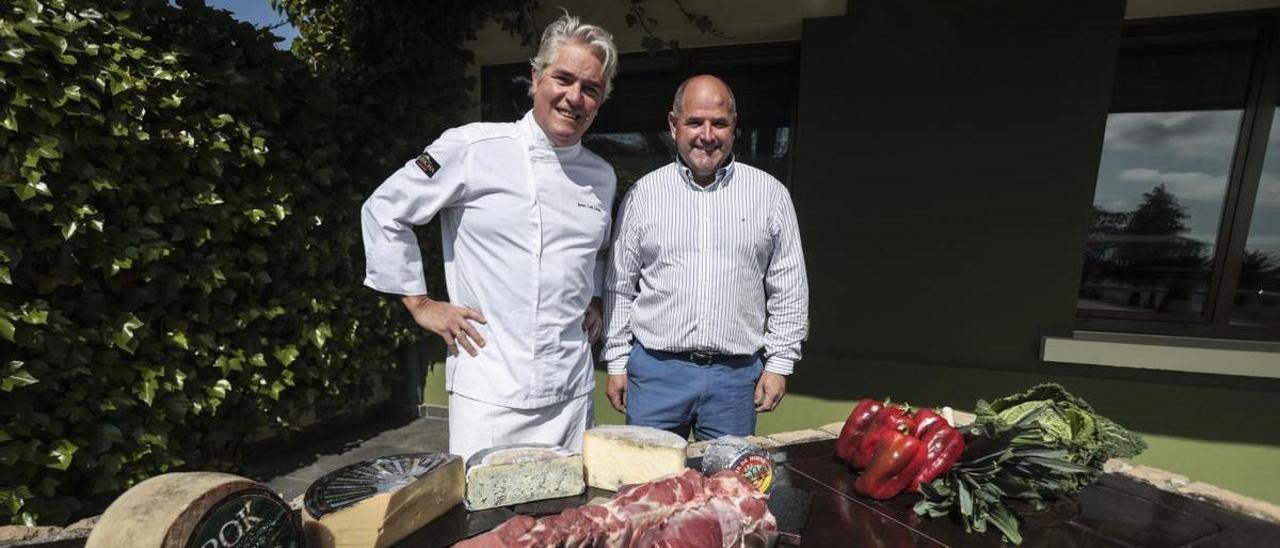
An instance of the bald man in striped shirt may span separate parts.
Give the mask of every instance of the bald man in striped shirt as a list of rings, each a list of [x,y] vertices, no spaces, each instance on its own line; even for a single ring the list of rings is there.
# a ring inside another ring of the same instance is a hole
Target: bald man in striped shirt
[[[735,161],[732,152],[737,116],[733,94],[725,83],[712,75],[699,75],[679,86],[667,121],[678,152],[677,160],[642,177],[627,195],[620,210],[604,291],[606,340],[602,355],[608,366],[607,394],[614,408],[626,413],[627,423],[662,428],[687,437],[691,431],[698,440],[755,433],[756,413],[776,409],[786,392],[786,377],[792,373],[807,329],[808,285],[794,207],[785,186],[764,171]]]

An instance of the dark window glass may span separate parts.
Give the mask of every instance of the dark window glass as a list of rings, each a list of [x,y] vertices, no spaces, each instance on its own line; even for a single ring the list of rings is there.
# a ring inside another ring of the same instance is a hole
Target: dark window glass
[[[1250,227],[1241,261],[1239,278],[1232,309],[1233,323],[1253,326],[1280,323],[1280,109],[1276,107],[1266,150],[1266,157],[1253,208]]]
[[[666,120],[677,86],[687,77],[702,73],[713,74],[725,80],[734,92],[738,111],[738,129],[734,147],[736,160],[763,169],[788,185],[793,121],[797,91],[798,45],[786,43],[718,48],[688,49],[674,52],[627,54],[621,56],[619,73],[615,79],[612,95],[602,108],[582,143],[614,165],[619,181],[619,198],[632,183],[645,174],[674,160],[675,151]],[[489,65],[482,69],[482,119],[486,121],[509,121],[520,118],[532,105],[527,93],[530,81],[528,64]]]
[[[1127,37],[1118,60],[1112,113],[1108,116],[1078,303],[1081,313],[1204,322],[1210,309],[1211,283],[1222,245],[1218,239],[1246,103],[1256,40],[1253,31],[1232,30],[1215,32],[1141,35]]]
[[[1109,115],[1094,202],[1079,304],[1080,308],[1120,311],[1147,311],[1159,314],[1201,314],[1205,311],[1214,253],[1234,147],[1241,119],[1241,110],[1117,113]]]

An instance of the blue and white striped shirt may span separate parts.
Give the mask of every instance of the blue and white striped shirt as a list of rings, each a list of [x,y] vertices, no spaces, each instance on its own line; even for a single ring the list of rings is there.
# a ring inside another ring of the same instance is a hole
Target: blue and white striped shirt
[[[619,212],[604,290],[607,339],[602,354],[610,374],[624,374],[634,340],[649,349],[674,352],[699,351],[720,354],[753,354],[764,348],[765,370],[789,375],[801,354],[801,343],[807,332],[808,290],[806,272],[794,207],[786,188],[767,172],[731,160],[716,172],[715,182],[703,188],[694,182],[691,171],[679,160],[643,176],[628,193]]]

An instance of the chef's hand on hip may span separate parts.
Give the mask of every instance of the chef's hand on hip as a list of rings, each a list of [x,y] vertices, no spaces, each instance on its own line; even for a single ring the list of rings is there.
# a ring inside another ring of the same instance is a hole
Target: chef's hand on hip
[[[756,386],[755,395],[756,412],[768,412],[774,410],[780,403],[786,391],[786,377],[776,373],[765,371],[762,374]]]
[[[613,408],[622,413],[626,413],[627,374],[612,374],[608,375],[606,391],[609,400]]]
[[[598,340],[601,334],[603,324],[602,309],[602,302],[600,298],[592,298],[586,310],[583,325],[584,332],[588,335],[588,341],[593,344]]]
[[[412,315],[417,324],[427,330],[437,334],[445,341],[450,355],[457,355],[460,347],[473,357],[477,355],[476,347],[484,347],[486,342],[471,322],[487,323],[484,316],[480,311],[464,307],[456,306],[444,301],[435,301],[424,295],[404,296],[402,302]]]

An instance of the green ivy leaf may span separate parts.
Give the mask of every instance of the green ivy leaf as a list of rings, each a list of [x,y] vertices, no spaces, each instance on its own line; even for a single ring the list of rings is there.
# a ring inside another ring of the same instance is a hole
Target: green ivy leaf
[[[24,308],[21,319],[25,323],[33,325],[42,325],[47,324],[48,316],[48,310],[28,309],[24,306]]]
[[[17,370],[6,374],[4,378],[0,380],[0,390],[7,392],[11,392],[16,388],[28,386],[38,383],[40,381],[27,372],[22,370]],[[10,362],[12,366],[15,362]]]
[[[149,406],[151,406],[154,400],[156,390],[158,383],[153,377],[142,381],[139,386],[135,387],[134,394],[145,403]]]
[[[6,111],[4,118],[0,118],[0,127],[14,132],[18,131],[19,127],[15,112],[11,110]]]
[[[29,491],[24,495],[19,492],[27,487],[21,485],[16,489],[4,488],[0,488],[0,504],[3,504],[6,509],[8,509],[11,515],[17,515],[23,506],[26,497],[30,497]]]
[[[54,447],[47,455],[55,460],[45,466],[58,470],[67,470],[71,463],[74,455],[78,448],[78,446],[66,439],[60,439],[54,442]]]
[[[231,390],[232,384],[226,379],[220,379],[208,387],[207,392],[207,397],[211,407],[215,410],[222,402],[226,398],[227,392]]]
[[[323,349],[328,339],[333,335],[330,326],[326,323],[324,323],[319,326],[310,330],[307,334],[308,340],[318,349]]]
[[[0,337],[11,342],[14,342],[15,332],[16,329],[13,323],[7,318],[0,316]]]
[[[161,448],[165,448],[167,445],[166,437],[154,432],[145,432],[140,437],[140,441],[145,444]]]
[[[6,62],[16,64],[20,64],[25,56],[26,52],[19,48],[11,48],[0,53],[0,62]]]
[[[24,184],[15,188],[14,191],[20,201],[25,202],[33,198],[38,194],[34,186],[29,184]]]
[[[77,231],[79,224],[75,221],[69,221],[59,225],[61,229],[60,231],[64,240],[69,240]]]
[[[288,367],[297,359],[299,352],[295,345],[290,344],[275,349],[273,355],[283,366]]]
[[[57,137],[49,136],[41,136],[37,150],[40,157],[48,159],[54,159],[63,158],[59,148],[61,143]]]
[[[112,340],[115,346],[131,354],[133,353],[137,345],[136,341],[134,341],[134,331],[145,324],[130,312],[121,326],[115,333]]]
[[[184,350],[191,350],[185,333],[180,331],[176,331],[170,334],[170,339],[175,345]]]

